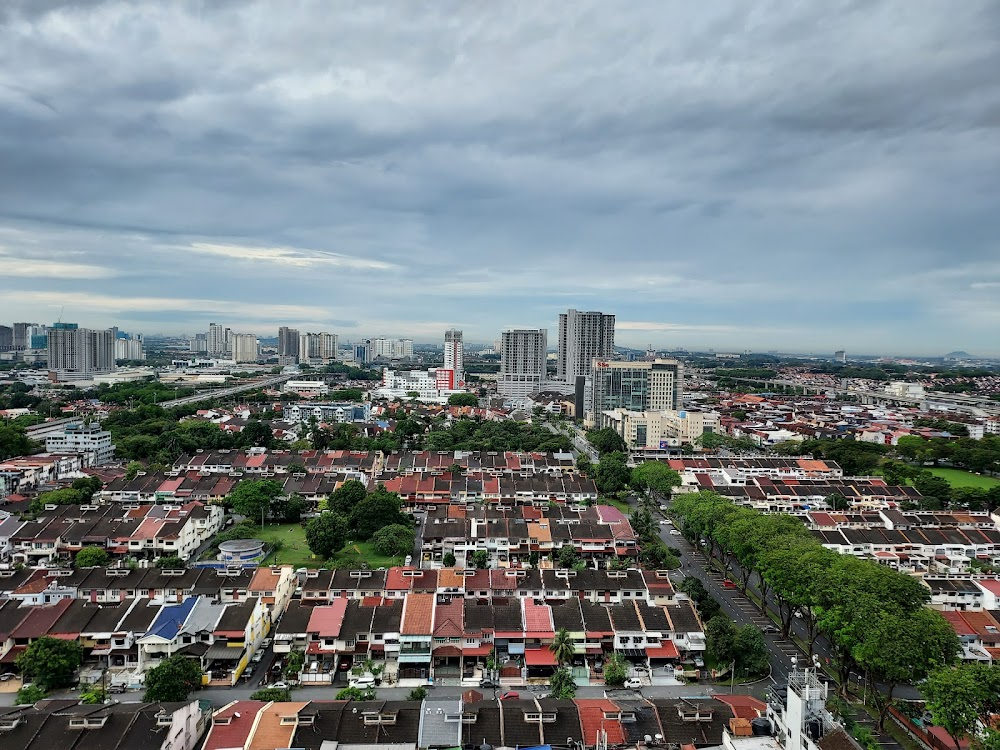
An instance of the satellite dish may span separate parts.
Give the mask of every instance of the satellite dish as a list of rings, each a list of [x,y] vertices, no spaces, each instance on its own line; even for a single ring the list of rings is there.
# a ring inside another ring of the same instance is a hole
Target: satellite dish
[[[658,741],[662,741],[663,739],[663,735],[658,733],[656,734],[655,735],[655,739]]]
[[[235,712],[233,715],[233,717],[237,719],[240,718],[241,714],[239,712]]]
[[[653,739],[651,735],[646,734],[645,736],[644,734],[644,739],[647,744],[651,743]]]

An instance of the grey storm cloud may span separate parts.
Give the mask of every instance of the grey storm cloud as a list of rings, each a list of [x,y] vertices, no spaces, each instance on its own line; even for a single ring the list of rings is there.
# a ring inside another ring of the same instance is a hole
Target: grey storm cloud
[[[359,334],[405,334],[431,341],[456,324],[473,340],[491,341],[504,326],[553,326],[557,312],[572,307],[616,312],[621,343],[770,349],[998,353],[1000,260],[997,174],[1000,166],[1000,6],[990,0],[807,3],[555,2],[132,2],[7,0],[0,11],[0,320],[53,318],[60,307],[81,323],[170,332],[201,330],[207,318],[265,334],[286,323]]]

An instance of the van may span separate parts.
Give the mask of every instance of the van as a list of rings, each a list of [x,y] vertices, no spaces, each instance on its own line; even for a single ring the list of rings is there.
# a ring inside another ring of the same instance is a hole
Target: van
[[[375,677],[366,675],[353,678],[349,681],[349,686],[362,689],[375,688]]]
[[[626,679],[624,683],[624,687],[628,689],[637,689],[642,687],[642,682],[640,678],[636,677],[631,677]]]

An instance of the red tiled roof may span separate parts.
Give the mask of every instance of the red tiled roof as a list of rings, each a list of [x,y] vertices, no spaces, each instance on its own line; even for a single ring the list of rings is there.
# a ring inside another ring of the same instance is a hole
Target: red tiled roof
[[[256,720],[257,713],[267,704],[260,701],[237,701],[225,707],[214,714],[213,720],[229,718],[229,724],[213,723],[202,750],[222,750],[226,748],[240,748],[244,747]],[[236,713],[240,714],[239,718],[234,717]]]
[[[558,662],[554,653],[546,646],[541,648],[531,649],[526,649],[524,655],[526,666],[556,666]]]
[[[753,696],[731,694],[733,695],[716,694],[715,698],[729,705],[732,710],[735,717],[741,719],[753,720],[766,713],[766,704]]]
[[[401,627],[401,634],[410,635],[430,635],[432,631],[433,613],[435,598],[434,594],[411,593],[406,598]]]
[[[551,636],[554,632],[553,620],[550,605],[537,604],[531,599],[523,599],[525,633],[530,637]]]
[[[314,633],[321,637],[336,638],[339,634],[349,601],[345,598],[337,598],[329,605],[315,606],[311,614],[307,628],[308,633]]]
[[[674,641],[662,641],[659,647],[646,646],[646,653],[649,658],[668,659],[675,658],[679,658],[679,652]]]
[[[606,699],[574,699],[580,717],[583,740],[586,745],[593,746],[597,744],[598,734],[602,728],[607,732],[607,745],[621,745],[625,743],[625,734],[620,721],[605,719],[605,713],[619,713],[619,707],[611,701]]]
[[[433,624],[433,635],[437,637],[461,637],[464,633],[464,598],[456,597],[446,604],[437,603],[434,609]]]

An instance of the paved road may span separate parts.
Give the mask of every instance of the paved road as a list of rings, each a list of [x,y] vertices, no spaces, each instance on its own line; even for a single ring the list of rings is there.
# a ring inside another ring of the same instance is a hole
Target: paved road
[[[230,387],[205,391],[188,396],[158,403],[164,409],[223,397],[282,383],[294,377],[293,375],[281,375],[261,379]]]
[[[571,430],[570,438],[573,446],[573,455],[577,456],[582,453],[588,457],[591,462],[596,464],[599,460],[599,453],[590,444],[586,439],[584,432],[568,422],[559,424],[565,424],[569,426]],[[552,423],[547,421],[543,423],[548,430],[554,434],[566,437],[566,433],[560,430]]]

